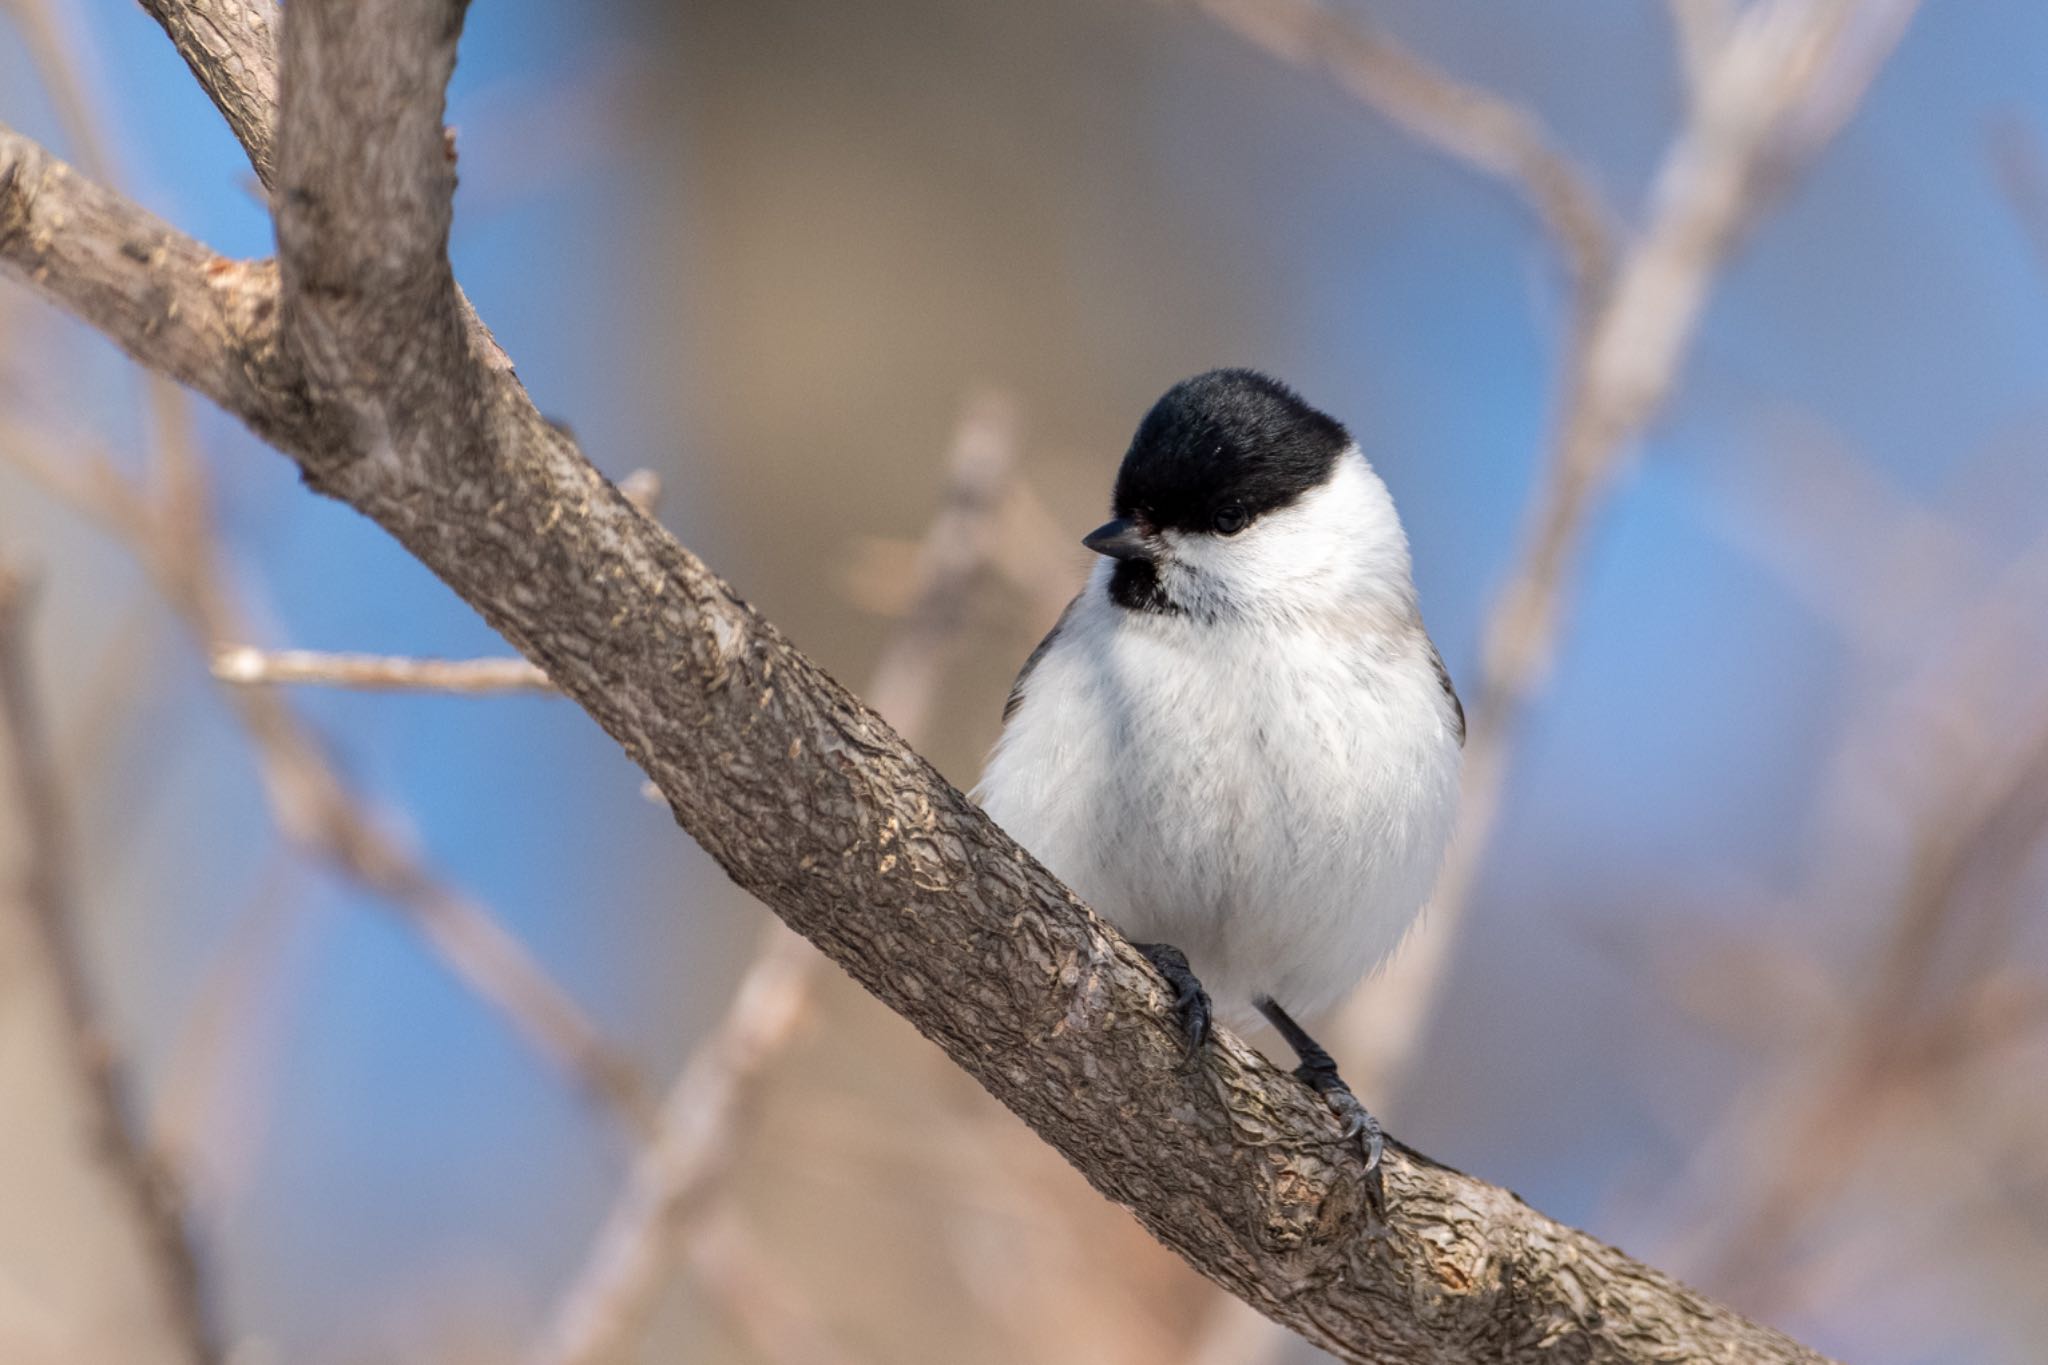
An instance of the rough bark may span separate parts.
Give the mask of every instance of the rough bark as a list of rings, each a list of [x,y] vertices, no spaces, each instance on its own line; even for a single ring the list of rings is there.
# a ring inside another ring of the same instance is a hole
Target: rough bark
[[[659,787],[681,824],[746,888],[916,1026],[1199,1271],[1342,1358],[1355,1361],[1811,1361],[1819,1358],[1495,1188],[1395,1146],[1387,1156],[1390,1228],[1368,1228],[1359,1156],[1316,1097],[1226,1034],[1186,1065],[1167,990],[1145,962],[893,733],[598,473],[563,432],[543,419],[463,304],[446,262],[450,157],[439,119],[463,6],[446,0],[293,0],[284,28],[275,194],[281,266],[225,262],[0,129],[0,267],[109,335],[140,362],[192,384],[297,461],[309,484],[369,515],[434,571],[600,724]],[[216,88],[234,72],[181,44],[223,110],[245,107]],[[159,17],[209,9],[154,0]]]
[[[278,63],[274,28],[280,17],[276,6],[267,0],[141,0],[142,7],[163,27],[243,147],[260,182],[267,188],[273,183],[275,163],[273,129],[278,87]]]

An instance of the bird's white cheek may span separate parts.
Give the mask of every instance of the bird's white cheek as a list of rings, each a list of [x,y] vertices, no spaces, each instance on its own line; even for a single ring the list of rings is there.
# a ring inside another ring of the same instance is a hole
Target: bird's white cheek
[[[1269,605],[1303,605],[1295,599],[1321,596],[1334,586],[1328,576],[1342,566],[1321,538],[1276,516],[1233,537],[1183,536],[1169,546],[1175,561],[1184,569],[1190,581],[1209,594],[1240,606]]]
[[[1167,531],[1162,538],[1171,559],[1193,570],[1223,575],[1253,567],[1274,554],[1276,549],[1269,543],[1274,539],[1265,527],[1256,525],[1232,537]]]

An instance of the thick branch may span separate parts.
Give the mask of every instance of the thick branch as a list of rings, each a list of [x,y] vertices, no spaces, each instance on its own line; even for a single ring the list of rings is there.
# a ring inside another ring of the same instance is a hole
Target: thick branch
[[[732,876],[921,1030],[1202,1273],[1350,1361],[1816,1359],[1786,1338],[1750,1324],[1595,1240],[1541,1217],[1510,1194],[1400,1150],[1388,1155],[1392,1229],[1369,1236],[1358,1155],[1313,1096],[1232,1038],[1221,1037],[1189,1068],[1163,986],[1150,967],[889,730],[594,470],[566,435],[540,417],[513,376],[474,351],[468,371],[431,396],[432,364],[387,377],[363,358],[392,352],[400,338],[354,332],[392,314],[360,308],[327,333],[352,400],[302,424],[257,407],[233,409],[300,462],[310,481],[378,521],[588,711],[648,773],[686,827]],[[367,141],[395,115],[355,103],[349,118],[309,124],[306,135]],[[384,43],[379,26],[289,32],[319,1],[296,0],[285,43]],[[106,324],[65,281],[24,271],[2,250],[0,262],[91,322]],[[288,110],[292,78],[357,67],[319,56],[286,64]],[[347,164],[298,151],[283,146],[280,166]],[[448,298],[414,300],[431,317],[455,305]]]
[[[218,256],[129,202],[79,174],[32,142],[0,124],[0,262],[93,324],[147,367],[194,389],[231,412],[276,414],[291,406],[283,394],[263,391],[264,375],[275,374],[271,328],[276,304],[276,270],[268,263],[239,262]]]
[[[142,7],[163,27],[247,153],[260,182],[268,188],[273,182],[275,165],[273,129],[278,85],[278,63],[273,28],[279,14],[271,0],[141,0]]]
[[[442,123],[443,102],[466,4],[461,0],[302,0],[284,29],[274,210],[279,246],[284,341],[330,421],[350,431],[349,451],[418,462],[430,457],[411,443],[424,427],[415,410],[425,404],[453,405],[446,418],[467,426],[480,416],[482,367],[468,363],[464,304],[455,288],[447,251],[455,178],[453,144]]]

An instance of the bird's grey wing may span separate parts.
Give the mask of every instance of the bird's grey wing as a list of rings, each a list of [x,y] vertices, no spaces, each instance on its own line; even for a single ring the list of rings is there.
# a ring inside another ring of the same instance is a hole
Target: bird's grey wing
[[[1053,626],[1028,656],[1008,693],[1002,715],[1003,721],[1007,724],[1021,703],[1026,682],[1068,622],[1081,597],[1078,593],[1067,605]]]
[[[1465,713],[1447,668],[1432,640],[1429,644],[1431,664],[1451,709],[1455,730],[1460,747],[1464,745],[1467,730]]]

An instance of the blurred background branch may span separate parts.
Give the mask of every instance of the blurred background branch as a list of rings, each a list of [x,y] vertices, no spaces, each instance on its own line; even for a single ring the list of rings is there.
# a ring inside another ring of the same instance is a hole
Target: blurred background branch
[[[587,1260],[563,1298],[535,1359],[548,1365],[596,1365],[619,1358],[651,1317],[676,1242],[692,1241],[700,1268],[722,1261],[699,1224],[714,1185],[730,1166],[748,1096],[760,1073],[789,1042],[823,963],[816,949],[778,922],[771,922],[725,1016],[695,1049],[664,1103],[661,1128],[608,1215]],[[867,692],[868,701],[914,746],[930,731],[932,702],[968,615],[968,604],[1000,540],[996,517],[1014,480],[1020,456],[1019,414],[1010,395],[983,389],[966,399],[943,469],[939,505],[914,559],[907,613],[890,628]],[[739,1215],[727,1209],[716,1224],[728,1240],[737,1234]],[[824,1360],[817,1350],[791,1347],[779,1360]],[[758,1284],[769,1273],[756,1256],[745,1284]],[[709,1282],[730,1291],[732,1282],[710,1275]],[[746,1311],[740,1320],[754,1323],[761,1315]],[[799,1340],[820,1339],[815,1327]]]
[[[1987,145],[2001,186],[2010,203],[2015,218],[2035,250],[2044,274],[2048,279],[2048,141],[2038,129],[2007,114],[1991,127]]]
[[[245,685],[316,685],[375,690],[403,690],[466,694],[510,692],[553,692],[552,684],[531,663],[519,658],[486,658],[467,660],[442,660],[296,650],[267,651],[244,645],[222,647],[213,655],[212,674],[223,682]]]
[[[137,1130],[133,1082],[119,1046],[101,1011],[81,945],[80,907],[69,864],[70,841],[64,826],[61,779],[52,758],[29,656],[31,588],[18,568],[0,559],[0,742],[5,757],[9,803],[21,827],[21,864],[10,896],[30,951],[29,968],[52,984],[61,1016],[61,1043],[85,1103],[83,1145],[123,1201],[142,1258],[153,1274],[166,1329],[184,1359],[204,1365],[220,1355],[179,1176]]]
[[[1528,111],[1489,91],[1458,81],[1387,36],[1309,0],[1193,0],[1202,10],[1253,44],[1289,63],[1327,71],[1341,87],[1423,142],[1483,174],[1499,178],[1522,195],[1555,242],[1567,266],[1580,315],[1587,317],[1612,282],[1614,249],[1610,214],[1586,172],[1555,145],[1553,137]]]
[[[413,925],[453,973],[600,1103],[611,1109],[632,1135],[652,1131],[653,1108],[634,1069],[488,912],[435,874],[342,779],[290,704],[275,691],[223,683],[224,695],[254,750],[278,828],[302,854],[333,874],[359,884]],[[196,648],[208,659],[239,647],[252,631],[218,560],[204,469],[188,445],[183,396],[152,387],[152,488],[119,474],[111,459],[80,450],[60,437],[0,427],[0,458],[102,525],[135,554]]]
[[[1364,993],[1346,1032],[1356,1045],[1406,1055],[1418,1020],[1427,1018],[1494,832],[1514,748],[1563,632],[1578,561],[1600,505],[1679,380],[1716,274],[1753,218],[1844,118],[1901,33],[1914,5],[1900,0],[1766,0],[1744,9],[1697,74],[1688,121],[1665,154],[1646,206],[1645,219],[1597,303],[1587,308],[1584,338],[1565,358],[1558,424],[1545,480],[1532,501],[1531,529],[1486,624],[1466,750],[1463,819],[1423,930],[1399,969],[1399,983]],[[1395,1065],[1375,1065],[1373,1074],[1392,1075]]]

